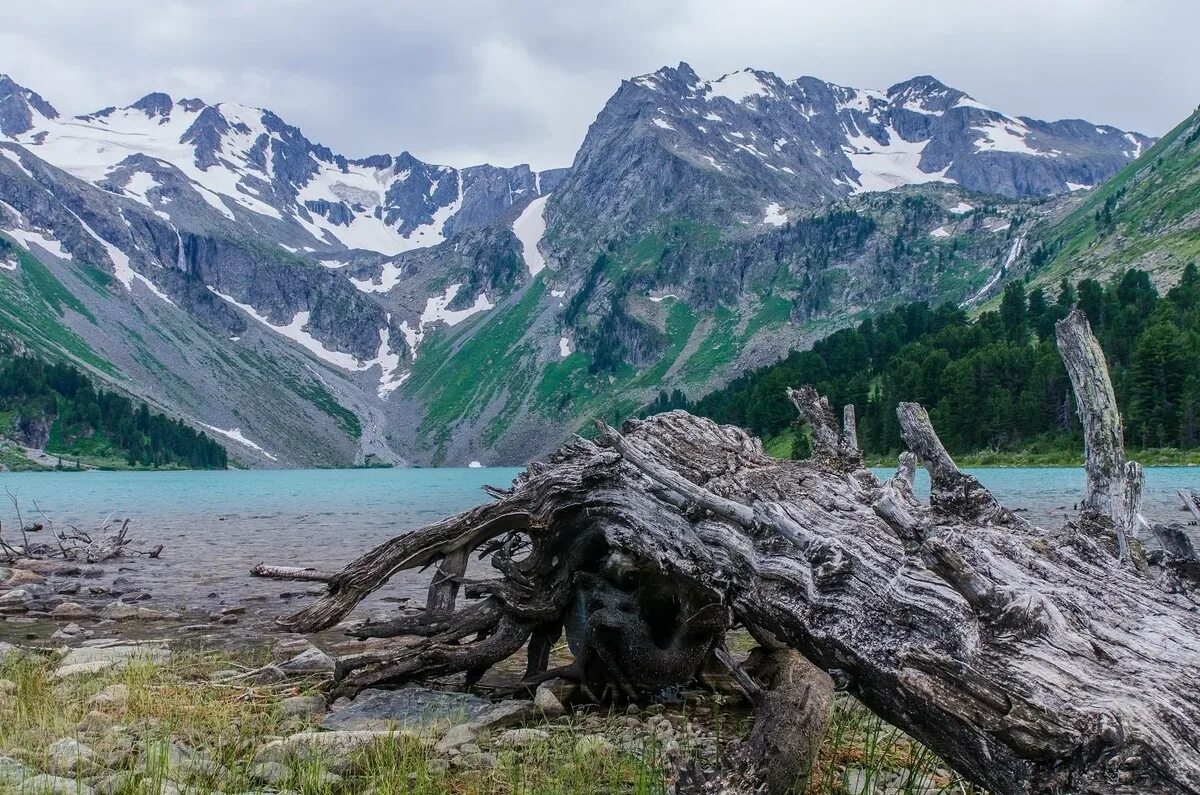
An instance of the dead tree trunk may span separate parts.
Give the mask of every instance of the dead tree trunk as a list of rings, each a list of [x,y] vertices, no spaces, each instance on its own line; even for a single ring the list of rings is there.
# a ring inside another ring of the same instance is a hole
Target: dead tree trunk
[[[466,584],[473,601],[451,613],[427,612],[361,628],[359,634],[407,638],[394,649],[343,660],[345,689],[487,667],[529,645],[531,679],[545,666],[540,647],[565,625],[577,658],[571,673],[590,685],[638,692],[690,677],[730,621],[797,651],[844,683],[871,709],[925,743],[963,774],[996,793],[1200,793],[1200,614],[1191,591],[1165,591],[1139,567],[1121,565],[1124,533],[1136,511],[1110,390],[1083,315],[1074,313],[1059,325],[1059,339],[1075,385],[1087,434],[1089,487],[1083,516],[1060,530],[1041,529],[1006,509],[974,478],[957,469],[919,405],[903,404],[898,413],[908,452],[895,476],[881,484],[838,430],[830,405],[809,388],[789,393],[814,430],[812,461],[773,460],[749,434],[677,411],[626,423],[621,432],[602,426],[597,441],[574,439],[544,463],[533,464],[495,501],[382,544],[333,577],[326,596],[282,623],[301,632],[330,627],[398,571],[437,562],[462,549],[489,549],[497,578]],[[931,472],[932,492],[928,505],[915,499],[911,482],[918,456]]]
[[[1125,460],[1122,422],[1103,352],[1082,312],[1076,309],[1069,317],[1055,326],[1058,345],[1076,396],[1085,439],[1087,485],[1082,514],[1083,521],[1111,525],[1118,548],[1120,562],[1126,562],[1129,556],[1128,540],[1136,536],[1144,474],[1142,466]]]

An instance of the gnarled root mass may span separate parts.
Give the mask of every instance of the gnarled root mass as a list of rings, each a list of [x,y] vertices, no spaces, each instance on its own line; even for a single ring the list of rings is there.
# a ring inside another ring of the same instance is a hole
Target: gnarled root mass
[[[848,687],[866,706],[923,742],[965,775],[996,793],[1200,793],[1200,614],[1192,592],[1179,577],[1158,577],[1136,540],[1141,469],[1124,463],[1120,425],[1104,365],[1081,313],[1061,322],[1058,336],[1087,429],[1088,491],[1080,518],[1057,530],[1041,529],[1003,507],[975,478],[958,470],[920,406],[902,403],[898,414],[908,449],[895,476],[883,482],[863,466],[852,429],[841,433],[829,404],[809,387],[790,394],[813,430],[814,456],[808,461],[775,460],[747,433],[677,411],[599,431],[596,440],[574,439],[544,463],[531,464],[508,491],[492,490],[496,501],[386,542],[330,578],[327,596],[282,622],[300,632],[331,627],[398,571],[441,563],[428,610],[355,629],[357,635],[404,638],[394,649],[342,660],[348,690],[419,677],[466,671],[470,682],[496,662],[527,649],[529,681],[545,676],[549,649],[565,631],[576,657],[572,673],[592,691],[639,692],[687,680],[713,651],[728,625],[741,624],[766,646],[795,649]],[[489,554],[498,577],[464,582],[461,563],[465,549]],[[929,503],[914,497],[913,476],[919,459],[932,475]],[[473,601],[458,607],[445,592],[450,581],[464,585]],[[771,700],[774,711],[806,698],[798,693]]]

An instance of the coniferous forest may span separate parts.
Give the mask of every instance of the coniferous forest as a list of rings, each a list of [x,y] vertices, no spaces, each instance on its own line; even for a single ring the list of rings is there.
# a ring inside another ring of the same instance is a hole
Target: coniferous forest
[[[1107,285],[1088,278],[1075,284],[1065,280],[1052,292],[1017,281],[1008,284],[997,310],[984,312],[974,320],[952,303],[933,308],[921,303],[911,303],[830,335],[806,351],[795,351],[778,363],[746,373],[722,389],[691,403],[680,393],[662,393],[646,413],[681,407],[723,423],[741,425],[767,440],[785,433],[796,421],[796,412],[785,396],[786,387],[811,383],[835,405],[855,404],[860,442],[872,457],[903,449],[894,409],[899,401],[917,401],[928,408],[941,438],[951,452],[1080,450],[1083,444],[1069,383],[1054,342],[1054,324],[1076,306],[1085,312],[1106,353],[1119,404],[1123,411],[1127,444],[1135,448],[1196,448],[1200,443],[1200,272],[1194,263],[1187,266],[1180,283],[1161,296],[1145,271],[1131,270]],[[797,434],[793,455],[805,454],[803,438]]]
[[[66,459],[77,458],[80,451],[107,450],[122,457],[126,465],[133,467],[172,467],[222,469],[228,464],[225,448],[202,432],[197,432],[181,421],[151,411],[145,402],[137,403],[122,395],[96,388],[91,379],[75,367],[60,363],[48,363],[27,355],[16,355],[0,346],[0,413],[9,425],[2,430],[27,443],[33,442]]]

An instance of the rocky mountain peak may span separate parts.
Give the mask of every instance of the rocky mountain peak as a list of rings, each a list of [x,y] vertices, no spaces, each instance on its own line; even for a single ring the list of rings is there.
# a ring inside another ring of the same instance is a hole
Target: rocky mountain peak
[[[143,111],[149,117],[165,117],[170,115],[174,106],[173,100],[169,95],[159,92],[155,92],[146,95],[130,106],[131,108]]]
[[[6,74],[0,74],[0,135],[15,137],[29,131],[35,125],[35,114],[46,119],[57,119],[59,115],[56,109],[35,92],[19,84]]]

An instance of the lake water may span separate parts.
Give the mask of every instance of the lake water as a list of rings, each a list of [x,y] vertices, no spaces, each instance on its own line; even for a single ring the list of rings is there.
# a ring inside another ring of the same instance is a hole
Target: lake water
[[[486,501],[483,484],[507,486],[519,469],[417,469],[164,472],[0,473],[0,491],[6,489],[19,499],[26,521],[38,518],[35,503],[54,524],[93,528],[106,519],[131,519],[131,535],[146,545],[164,544],[161,560],[134,560],[111,572],[154,594],[154,607],[174,606],[203,611],[246,600],[263,601],[262,614],[290,612],[320,586],[251,579],[247,569],[259,562],[336,569],[384,540]],[[971,470],[1007,507],[1026,510],[1025,516],[1038,524],[1057,526],[1083,493],[1083,470],[1066,468],[1013,468]],[[1183,521],[1176,488],[1200,488],[1200,468],[1148,468],[1144,514],[1152,521]],[[413,573],[398,578],[386,594],[422,598],[429,575]],[[11,505],[0,501],[0,521],[10,541],[17,522]],[[919,471],[918,489],[927,494],[925,472]]]

